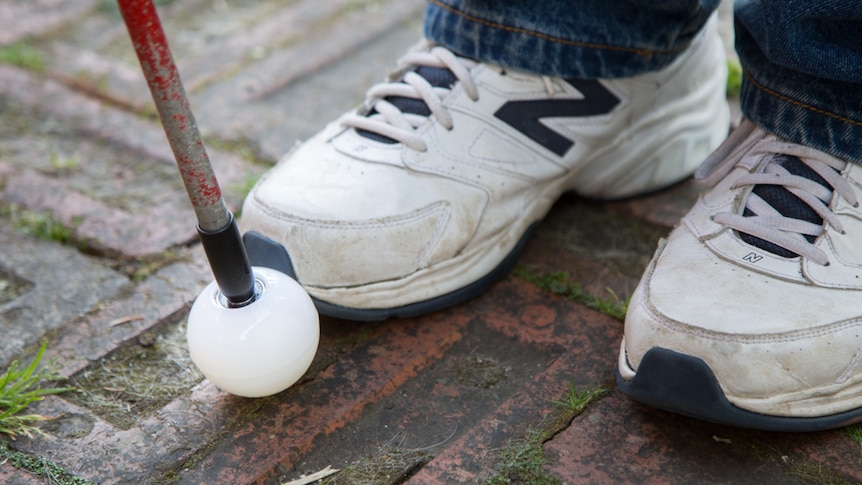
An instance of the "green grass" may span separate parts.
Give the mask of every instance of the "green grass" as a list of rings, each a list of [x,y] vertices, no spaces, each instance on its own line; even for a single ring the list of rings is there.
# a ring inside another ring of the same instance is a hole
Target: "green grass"
[[[50,156],[50,161],[51,165],[55,170],[62,171],[71,171],[77,169],[80,165],[80,161],[77,155],[67,156],[62,156],[55,152],[52,152]]]
[[[160,253],[156,257],[136,258],[135,260],[126,262],[120,266],[120,270],[126,272],[129,276],[132,282],[139,283],[154,274],[160,269],[175,262],[182,260],[182,254],[173,249],[169,248]]]
[[[273,162],[265,159],[260,155],[259,150],[253,142],[245,138],[231,139],[225,139],[212,136],[204,136],[205,147],[232,153],[249,162],[265,167],[273,166]]]
[[[0,63],[5,64],[10,64],[22,68],[34,71],[40,72],[44,70],[44,61],[41,53],[34,47],[23,42],[19,42],[6,46],[0,46]]]
[[[236,193],[240,199],[244,199],[250,192],[261,176],[260,174],[248,174],[240,181],[233,184],[228,184],[228,189]]]
[[[10,448],[6,443],[0,442],[0,464],[8,463],[17,468],[25,470],[47,480],[46,483],[61,485],[96,485],[94,482],[75,476],[54,463],[42,458],[15,450]]]
[[[570,281],[570,275],[566,272],[559,271],[541,274],[519,265],[514,269],[513,274],[543,289],[566,297],[577,302],[584,304],[588,307],[622,321],[625,319],[628,301],[623,301],[610,288],[606,289],[611,296],[607,298],[599,298],[582,289],[579,283]]]
[[[728,69],[727,82],[727,96],[730,98],[737,98],[740,96],[742,81],[742,68],[739,62],[740,61],[728,59],[727,64]]]
[[[573,378],[569,383],[569,387],[567,392],[563,399],[558,401],[551,401],[552,403],[572,412],[579,413],[583,411],[592,403],[603,396],[608,392],[607,388],[601,387],[594,389],[577,389]]]
[[[354,462],[335,473],[322,479],[319,483],[323,485],[351,485],[360,483],[370,485],[389,485],[403,483],[431,459],[431,454],[422,450],[408,450],[396,448],[389,448]]]
[[[546,440],[545,433],[536,432],[522,440],[510,442],[508,446],[500,451],[498,462],[494,475],[482,482],[489,485],[527,484],[544,485],[559,485],[561,482],[548,474],[544,469],[545,459],[543,449],[543,444]]]
[[[33,361],[27,366],[22,368],[17,361],[13,361],[5,372],[0,377],[0,434],[4,434],[14,439],[19,436],[31,437],[42,432],[34,424],[47,419],[43,416],[34,414],[23,414],[24,410],[31,404],[42,400],[44,396],[70,391],[72,387],[42,387],[49,382],[54,382],[62,379],[53,364],[39,369],[40,364],[48,343],[43,343]]]
[[[79,477],[75,476],[53,463],[44,459],[9,448],[7,444],[0,442],[0,463],[8,463],[20,469],[26,470],[38,476],[46,479],[47,483],[65,485],[95,485],[95,483]]]
[[[862,424],[856,424],[843,428],[844,434],[853,440],[853,441],[862,445]]]
[[[50,212],[23,209],[13,206],[0,207],[0,215],[4,215],[10,217],[13,226],[25,233],[38,237],[45,240],[59,242],[62,244],[71,244],[74,232],[73,228],[69,227],[54,219]]]
[[[548,474],[545,470],[546,459],[543,448],[545,442],[551,439],[561,430],[566,428],[576,416],[580,414],[591,404],[605,395],[609,390],[605,387],[578,390],[573,379],[569,382],[568,392],[561,401],[550,401],[559,407],[555,418],[543,426],[525,433],[525,437],[511,440],[506,446],[499,451],[492,474],[480,483],[491,485],[525,484],[548,485],[560,485],[560,481]]]
[[[260,174],[249,174],[244,177],[242,181],[233,184],[229,184],[227,188],[230,192],[235,193],[238,201],[244,201],[247,196],[251,191],[261,176]],[[240,205],[237,209],[234,215],[235,219],[241,217],[242,213],[242,206]]]

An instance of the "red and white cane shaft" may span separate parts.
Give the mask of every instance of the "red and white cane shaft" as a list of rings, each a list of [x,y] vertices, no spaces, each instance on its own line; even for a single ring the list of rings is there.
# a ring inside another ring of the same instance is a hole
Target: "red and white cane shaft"
[[[231,306],[244,306],[255,299],[255,279],[237,225],[226,206],[207,154],[153,2],[149,0],[118,0],[118,4],[158,112],[189,198],[195,212],[200,237],[217,284]]]
[[[152,0],[118,0],[118,4],[143,71],[179,169],[183,182],[196,215],[199,226],[206,231],[215,231],[227,225],[231,220],[203,143],[164,32]]]

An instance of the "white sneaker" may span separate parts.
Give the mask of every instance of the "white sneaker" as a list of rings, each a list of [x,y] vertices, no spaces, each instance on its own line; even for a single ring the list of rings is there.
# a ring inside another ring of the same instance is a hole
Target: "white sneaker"
[[[630,301],[618,369],[618,383],[623,392],[644,403],[718,423],[769,430],[802,431],[832,428],[862,420],[862,213],[858,201],[862,191],[862,167],[839,160],[813,149],[780,140],[745,121],[719,150],[706,161],[697,174],[712,189],[705,194],[659,248]]]
[[[242,209],[242,228],[254,231],[285,248],[296,278],[315,299],[321,313],[359,321],[425,313],[474,297],[511,268],[533,225],[542,218],[562,193],[568,191],[595,198],[619,198],[659,189],[689,176],[704,157],[726,137],[730,114],[725,98],[726,64],[714,17],[683,55],[662,71],[620,80],[570,80],[525,74],[461,58],[443,48],[424,44],[400,59],[401,70],[386,83],[372,87],[363,107],[342,117],[283,159],[253,188]]]

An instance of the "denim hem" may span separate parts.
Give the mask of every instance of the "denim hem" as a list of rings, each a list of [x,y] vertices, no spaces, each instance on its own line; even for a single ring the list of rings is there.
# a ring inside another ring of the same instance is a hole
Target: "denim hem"
[[[580,41],[549,35],[538,31],[515,27],[486,20],[456,9],[450,6],[436,0],[428,0],[428,2],[433,4],[463,18],[464,20],[481,24],[488,28],[503,30],[510,33],[527,35],[535,37],[542,40],[559,43],[569,46],[593,49],[601,49],[615,51],[620,51],[641,56],[651,57],[656,54],[679,54],[688,47],[688,43],[681,47],[669,50],[650,49],[627,47],[620,45],[609,45],[592,42]]]
[[[790,141],[815,148],[845,160],[862,164],[862,72],[859,68],[862,58],[858,47],[862,41],[859,26],[862,21],[862,3],[857,0],[832,0],[826,1],[794,0],[792,7],[782,0],[740,0],[735,3],[736,49],[745,72],[740,101],[744,115],[766,130]]]
[[[696,34],[709,17],[710,10],[695,8],[670,13],[634,8],[628,13],[643,23],[632,29],[631,18],[621,16],[607,4],[598,9],[568,7],[540,18],[535,11],[539,6],[525,10],[520,6],[516,16],[498,6],[481,10],[476,2],[429,0],[426,12],[424,33],[427,38],[463,56],[504,67],[542,75],[588,79],[629,77],[660,69],[670,64],[688,47]],[[571,38],[577,34],[581,39]]]
[[[862,163],[862,119],[855,119],[799,99],[791,94],[785,94],[769,88],[754,79],[750,72],[745,72],[741,95],[741,103],[743,114],[749,119],[766,130],[792,142],[812,147],[842,159],[857,163]],[[833,80],[829,87],[839,92],[862,89],[859,85],[852,85],[845,88],[836,87]]]

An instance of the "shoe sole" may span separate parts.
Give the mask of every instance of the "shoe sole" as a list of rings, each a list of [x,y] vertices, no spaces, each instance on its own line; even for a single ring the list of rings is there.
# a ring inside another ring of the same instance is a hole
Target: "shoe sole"
[[[510,272],[517,262],[518,258],[535,230],[536,224],[532,224],[527,229],[513,249],[497,266],[484,276],[464,287],[446,294],[423,301],[393,308],[351,308],[330,303],[311,296],[319,314],[342,319],[363,322],[381,321],[390,318],[409,318],[441,310],[465,302],[482,294],[495,282],[501,279]],[[248,231],[242,236],[251,264],[278,270],[296,280],[297,279],[290,256],[282,245],[255,231]]]
[[[702,359],[659,347],[654,347],[646,352],[632,380],[625,380],[617,368],[616,377],[618,388],[631,399],[649,406],[659,408],[679,414],[719,424],[770,431],[799,432],[818,431],[837,428],[862,421],[862,407],[837,414],[819,417],[790,417],[766,415],[744,410],[729,402],[722,391],[713,372]]]

